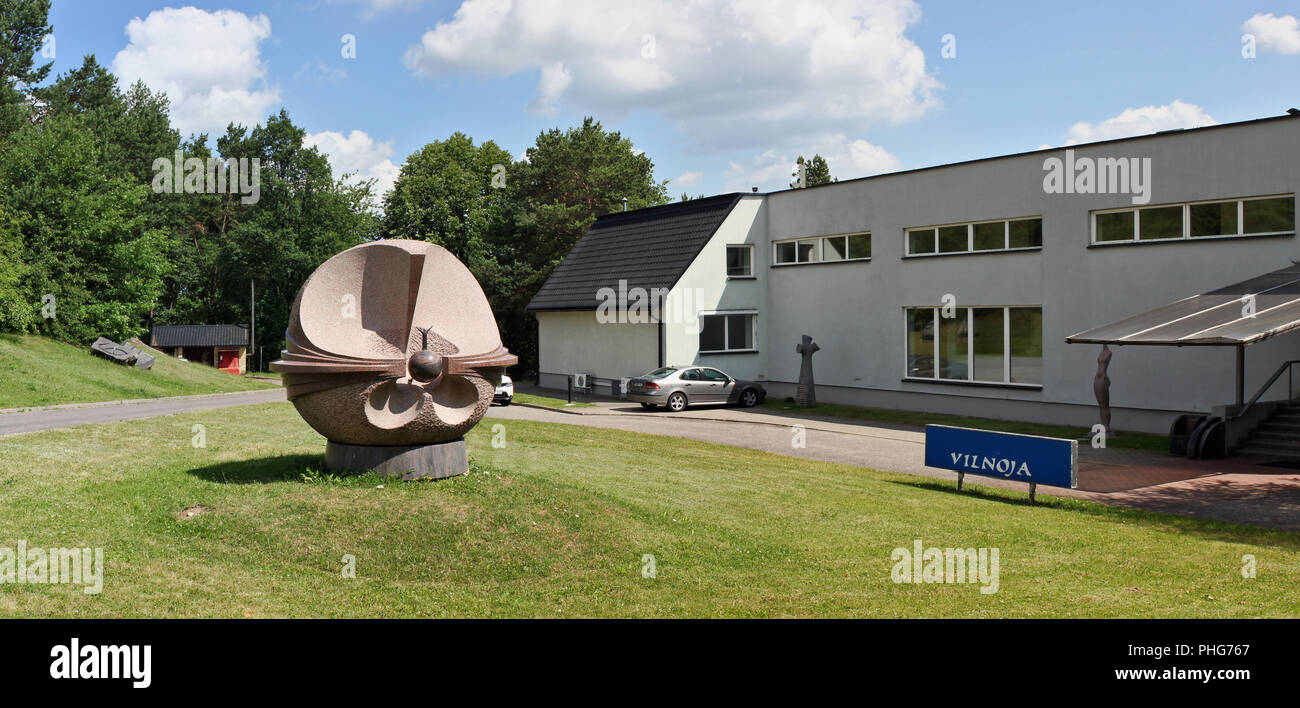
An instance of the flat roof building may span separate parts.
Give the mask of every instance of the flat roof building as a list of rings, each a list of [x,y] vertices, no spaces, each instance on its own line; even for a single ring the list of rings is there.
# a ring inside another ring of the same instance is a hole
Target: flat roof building
[[[1102,342],[1114,352],[1108,370],[1114,429],[1165,432],[1180,413],[1204,413],[1249,397],[1286,361],[1300,358],[1300,342],[1280,304],[1290,290],[1225,295],[1222,289],[1289,268],[1300,259],[1296,238],[1295,195],[1300,181],[1300,118],[1285,116],[1009,155],[763,194],[731,194],[599,217],[528,306],[538,318],[540,384],[563,389],[570,373],[617,381],[666,364],[705,364],[739,377],[762,381],[775,396],[792,395],[799,377],[799,336],[810,334],[820,347],[814,361],[818,400],[890,408],[1090,426],[1099,419],[1094,384]],[[1127,346],[1143,333],[1122,327],[1071,343],[1067,339],[1215,290],[1220,314],[1237,306],[1238,317],[1213,317],[1195,331],[1170,327],[1165,334],[1194,335],[1227,324],[1233,338],[1211,346],[1168,338],[1157,346]],[[1285,376],[1262,399],[1290,399]]]

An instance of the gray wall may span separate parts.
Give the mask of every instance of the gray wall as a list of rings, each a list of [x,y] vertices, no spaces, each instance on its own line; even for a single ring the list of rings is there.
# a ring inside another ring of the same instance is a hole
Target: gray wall
[[[766,304],[759,315],[765,324],[768,379],[778,383],[797,380],[799,359],[792,349],[802,334],[811,334],[822,348],[815,360],[818,385],[845,402],[885,402],[903,408],[1033,418],[1052,410],[1085,424],[1095,403],[1091,387],[1099,346],[1064,343],[1070,334],[1286,266],[1298,255],[1294,237],[1247,238],[1089,248],[1091,210],[1132,206],[1131,195],[1046,194],[1043,188],[1044,158],[1065,156],[1060,150],[771,194],[764,211],[770,240],[868,230],[874,235],[872,261],[769,268]],[[1076,149],[1076,157],[1151,157],[1151,204],[1295,193],[1300,185],[1300,118],[1206,130],[1173,133]],[[938,304],[944,293],[955,294],[959,306],[1042,305],[1044,323],[1044,384],[1041,391],[902,381],[905,356],[903,307]],[[1175,411],[1204,411],[1234,399],[1232,348],[1117,347],[1110,369],[1114,427],[1165,431]],[[1043,250],[903,259],[906,227],[1028,216],[1043,217]],[[1285,335],[1247,350],[1247,396],[1285,358],[1300,358],[1300,335]],[[885,395],[913,391],[920,396]]]

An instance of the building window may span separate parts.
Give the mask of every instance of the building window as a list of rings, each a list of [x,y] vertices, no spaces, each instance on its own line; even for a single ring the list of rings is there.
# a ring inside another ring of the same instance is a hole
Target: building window
[[[951,317],[942,317],[942,307],[905,308],[906,350],[905,378],[913,379],[1009,385],[1042,386],[1042,307],[979,307],[955,308]]]
[[[975,222],[908,229],[906,233],[906,256],[1019,250],[1042,248],[1042,217],[1028,218]]]
[[[1093,244],[1106,243],[1149,241],[1166,241],[1235,236],[1287,234],[1295,232],[1294,195],[1173,204],[1093,212]]]
[[[699,353],[754,352],[754,332],[756,315],[752,313],[721,313],[701,315],[702,320],[699,337]]]
[[[774,242],[774,265],[783,265],[861,260],[871,259],[871,235],[867,233],[858,233],[809,238],[793,239]]]
[[[727,269],[727,277],[742,278],[753,277],[752,258],[753,246],[746,244],[740,245],[730,245],[726,246]]]

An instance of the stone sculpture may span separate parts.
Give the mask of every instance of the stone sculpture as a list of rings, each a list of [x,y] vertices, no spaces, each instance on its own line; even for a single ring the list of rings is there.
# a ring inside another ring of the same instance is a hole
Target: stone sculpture
[[[1098,358],[1098,367],[1094,380],[1094,391],[1099,407],[1100,422],[1107,436],[1111,435],[1110,429],[1111,415],[1109,396],[1110,380],[1107,374],[1108,367],[1113,354],[1104,343]]]
[[[424,241],[386,240],[359,245],[330,258],[310,276],[295,298],[286,335],[287,349],[270,369],[282,373],[287,395],[305,421],[327,439],[326,466],[331,469],[372,470],[404,476],[440,478],[466,473],[468,466],[463,435],[484,417],[501,374],[518,360],[504,348],[489,304],[473,274],[445,248]]]
[[[155,362],[155,357],[135,347],[129,343],[119,344],[104,337],[98,337],[90,346],[91,352],[120,364],[146,370],[150,369]]]
[[[815,407],[816,403],[812,361],[812,355],[821,348],[812,341],[811,336],[804,334],[802,338],[802,342],[796,346],[796,352],[801,353],[801,365],[796,397],[796,404],[802,407]]]

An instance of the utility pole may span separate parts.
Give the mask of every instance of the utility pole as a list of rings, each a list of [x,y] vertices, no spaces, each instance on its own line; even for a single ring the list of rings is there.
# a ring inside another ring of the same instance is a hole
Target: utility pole
[[[256,351],[255,344],[255,281],[250,278],[250,334],[249,353]],[[258,361],[258,367],[260,371],[261,359],[259,354]]]

